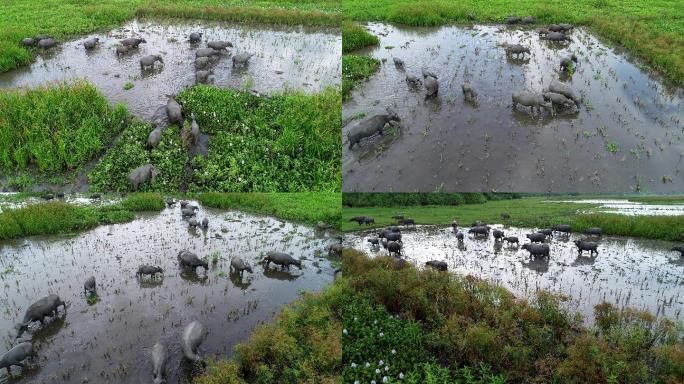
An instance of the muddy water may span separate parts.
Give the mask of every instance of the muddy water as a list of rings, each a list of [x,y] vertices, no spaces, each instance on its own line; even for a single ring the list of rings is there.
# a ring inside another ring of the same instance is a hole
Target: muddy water
[[[122,27],[106,33],[94,34],[62,44],[56,48],[39,55],[33,64],[0,75],[0,88],[34,86],[49,82],[78,78],[84,78],[94,83],[109,100],[126,104],[134,115],[147,120],[163,120],[166,116],[162,107],[167,101],[166,95],[175,94],[195,83],[195,49],[206,46],[206,40],[227,40],[234,44],[213,66],[212,83],[220,87],[245,88],[262,93],[270,93],[288,88],[314,92],[339,83],[341,74],[340,60],[341,42],[339,31],[322,29],[269,27],[265,29],[257,27],[209,21],[157,20],[133,20]],[[140,45],[139,49],[120,58],[114,52],[119,40],[128,37],[142,37],[148,42]],[[139,58],[157,53],[163,57],[164,65],[154,70],[141,71]],[[244,68],[232,68],[232,54],[250,52],[255,54]],[[91,37],[99,37],[101,46],[91,51],[84,50],[82,42]],[[204,32],[202,44],[190,44],[187,40],[190,32]],[[123,89],[129,81],[135,86],[127,91]]]
[[[569,200],[563,201],[559,200],[546,202],[551,204],[555,202],[560,203],[599,204],[599,207],[586,211],[589,213],[596,212],[611,213],[632,216],[680,216],[684,215],[684,204],[649,204],[621,199],[612,200],[596,199],[590,199],[586,200]]]
[[[670,192],[684,189],[682,130],[684,126],[684,98],[682,89],[668,87],[621,52],[609,47],[582,29],[575,29],[570,35],[572,43],[560,46],[541,39],[535,31],[492,26],[424,28],[407,28],[371,23],[368,29],[380,38],[379,46],[358,52],[386,61],[375,75],[353,92],[351,100],[343,105],[343,118],[381,113],[388,105],[400,115],[402,128],[394,134],[372,138],[349,150],[346,143],[343,156],[344,191],[477,191],[488,190],[538,192],[547,191],[574,192],[641,191]],[[563,111],[554,118],[545,112],[541,119],[520,107],[512,109],[511,95],[517,91],[542,92],[552,80],[560,78],[583,98],[579,112]],[[405,80],[407,73],[420,77],[423,66],[439,77],[439,96],[425,101],[425,89],[410,90]],[[559,73],[559,60],[574,51],[580,59],[575,72],[570,78]],[[529,47],[532,54],[524,59],[507,58],[502,43],[519,43]],[[464,102],[461,85],[468,80],[479,94],[477,103]],[[397,68],[391,60],[396,57],[405,61],[405,69]],[[353,122],[343,128],[346,133]]]
[[[680,259],[678,253],[669,251],[672,246],[669,242],[622,237],[605,236],[599,240],[598,256],[592,257],[586,252],[580,257],[573,241],[587,236],[573,234],[554,237],[550,244],[550,257],[548,261],[530,259],[526,250],[493,241],[492,235],[487,239],[477,239],[467,235],[462,244],[458,243],[451,229],[431,226],[420,226],[402,232],[403,247],[402,256],[421,268],[428,260],[442,260],[447,262],[451,272],[474,275],[502,285],[520,297],[531,297],[539,290],[546,290],[567,295],[571,299],[565,304],[569,310],[582,313],[588,323],[593,322],[593,305],[606,301],[620,307],[633,307],[650,311],[658,316],[682,321],[684,305],[684,259]],[[386,254],[386,250],[372,248],[367,239],[376,235],[372,230],[347,235],[348,245],[373,255]],[[524,236],[534,230],[496,225],[495,228],[502,228],[507,236],[517,236],[523,244],[529,241]],[[460,228],[466,235],[469,228]]]
[[[22,318],[25,310],[36,299],[51,293],[58,293],[68,304],[66,314],[60,309],[61,316],[43,329],[36,330],[38,323],[33,325],[33,340],[39,353],[36,362],[13,383],[44,382],[68,382],[150,383],[152,379],[151,348],[159,340],[168,347],[167,382],[185,384],[198,369],[183,360],[179,342],[183,328],[193,320],[201,321],[210,332],[200,349],[201,356],[230,356],[236,343],[247,338],[257,323],[270,321],[283,305],[296,299],[301,291],[317,291],[333,279],[333,266],[318,254],[332,241],[327,233],[320,233],[310,228],[273,219],[234,212],[200,209],[197,218],[209,217],[209,230],[189,230],[177,207],[126,224],[106,226],[72,237],[30,238],[2,245],[0,256],[1,283],[4,287],[0,296],[0,351],[4,352],[14,337],[13,325]],[[291,253],[295,258],[304,257],[302,272],[293,267],[291,272],[265,268],[256,264],[265,252],[273,249]],[[218,251],[222,258],[205,272],[200,266],[196,272],[179,270],[176,256],[181,249],[188,249],[203,257]],[[239,256],[253,264],[254,274],[246,272],[241,280],[228,272],[231,256]],[[163,280],[137,279],[135,274],[140,264],[159,265],[165,270]],[[90,274],[96,277],[100,301],[88,306],[83,293],[83,283]],[[0,382],[8,382],[7,376],[2,372]]]

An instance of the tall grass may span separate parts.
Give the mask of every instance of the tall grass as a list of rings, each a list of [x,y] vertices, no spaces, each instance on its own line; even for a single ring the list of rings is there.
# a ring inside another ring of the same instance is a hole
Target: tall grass
[[[204,205],[211,207],[225,209],[238,209],[275,216],[284,219],[315,224],[321,221],[335,226],[340,222],[341,214],[341,194],[325,192],[309,193],[210,193],[198,194],[198,200]]]
[[[518,194],[508,193],[401,193],[343,193],[343,205],[349,207],[366,207],[375,206],[384,207],[401,206],[424,205],[450,205],[473,204],[481,204],[487,201],[508,200],[522,197]]]
[[[342,49],[343,53],[348,53],[366,46],[379,45],[379,40],[376,36],[369,33],[364,28],[353,22],[346,20],[342,22]]]
[[[107,101],[92,84],[78,81],[72,84],[64,83],[48,87],[24,90],[0,92],[0,169],[6,172],[26,170],[34,165],[43,174],[53,174],[80,167],[108,145],[112,140],[127,124],[127,109],[120,105],[112,109]]]
[[[13,209],[7,209],[0,213],[0,240],[35,235],[53,234],[64,233],[92,228],[101,224],[110,224],[133,220],[133,213],[116,206],[99,208],[87,206],[78,206],[58,201],[50,202],[28,205],[24,207]]]
[[[563,299],[543,291],[530,301],[518,299],[505,289],[470,276],[466,277],[430,270],[418,271],[410,264],[399,265],[395,259],[386,257],[370,259],[358,251],[344,250],[343,255],[343,272],[356,294],[385,309],[392,315],[419,324],[428,353],[453,371],[463,366],[477,366],[484,363],[493,373],[505,376],[507,382],[551,383],[661,383],[681,381],[684,377],[684,343],[680,326],[666,319],[657,321],[651,314],[629,309],[621,311],[608,304],[597,305],[595,312],[598,327],[591,329],[584,327],[578,317],[563,310],[560,304]],[[369,337],[365,347],[373,347],[373,340]],[[342,324],[352,328],[351,319]],[[362,342],[356,349],[365,348]]]
[[[187,115],[195,113],[201,131],[212,135],[207,156],[199,156],[193,159],[192,165],[194,170],[190,186],[192,191],[266,192],[339,191],[341,187],[341,115],[341,101],[339,91],[333,88],[311,95],[298,92],[287,92],[266,97],[260,97],[244,91],[199,85],[185,90],[179,94],[178,99]]]
[[[134,193],[127,196],[122,202],[122,206],[126,209],[130,211],[159,211],[163,209],[165,205],[165,203],[162,197],[159,193]]]
[[[378,0],[370,2],[363,0],[344,0],[343,5],[343,14],[346,19],[361,21],[375,20],[415,26],[433,26],[454,23],[469,23],[468,14],[473,14],[479,23],[502,23],[508,14],[536,16],[540,24],[559,23],[564,22],[590,26],[601,35],[625,47],[631,52],[680,85],[684,85],[684,11],[679,0],[653,0],[645,2],[638,0],[579,0],[568,2],[549,0],[521,0],[513,2],[505,0],[492,0],[484,2],[477,0],[452,1],[448,0]]]
[[[344,101],[349,98],[352,90],[358,83],[367,79],[379,69],[380,65],[380,60],[366,56],[350,55],[342,55],[342,97]]]

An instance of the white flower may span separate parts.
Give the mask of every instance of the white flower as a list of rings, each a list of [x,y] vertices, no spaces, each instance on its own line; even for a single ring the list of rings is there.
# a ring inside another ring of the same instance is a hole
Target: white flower
[[[360,384],[360,381],[359,380],[355,380],[354,383],[355,384]]]
[[[381,361],[380,359],[379,364],[381,367],[384,363],[384,361],[382,360]]]
[[[376,374],[380,374],[381,373],[380,369],[376,369],[375,372]]]
[[[384,376],[382,380],[384,382],[382,383],[387,383],[388,381],[388,377],[386,376]]]
[[[370,368],[370,363],[368,362],[367,361],[365,365],[367,369],[369,366]]]
[[[377,381],[373,380],[372,379],[371,384],[376,384],[376,382]]]
[[[356,315],[354,318],[354,321],[358,321],[358,317]]]
[[[386,365],[384,370],[387,371],[389,370],[389,367],[387,366]]]
[[[380,332],[379,335],[381,337],[385,336],[384,335],[384,332]]]
[[[357,364],[356,366],[356,363],[352,362],[351,365],[352,368],[356,368]]]
[[[343,329],[343,333],[344,335],[348,335],[348,333],[347,329]]]
[[[400,372],[399,377],[401,379],[405,378],[404,377],[404,376],[403,372]]]
[[[391,352],[392,354],[396,354],[396,350],[394,349],[392,349]]]
[[[377,324],[377,320],[376,321],[375,319],[374,324]]]

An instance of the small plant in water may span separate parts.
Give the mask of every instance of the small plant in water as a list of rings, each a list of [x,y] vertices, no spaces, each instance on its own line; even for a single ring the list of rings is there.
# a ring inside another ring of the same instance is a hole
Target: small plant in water
[[[613,154],[619,152],[620,149],[619,148],[618,144],[615,142],[611,142],[606,144],[606,150]]]
[[[130,82],[128,82],[124,85],[123,89],[125,90],[129,90],[133,88],[134,87],[134,83]]]
[[[220,254],[218,252],[214,252],[210,257],[211,259],[211,263],[214,264],[218,263],[218,262],[221,258]]]
[[[98,302],[99,302],[100,298],[98,294],[96,293],[91,293],[86,296],[86,300],[89,305],[92,305]]]

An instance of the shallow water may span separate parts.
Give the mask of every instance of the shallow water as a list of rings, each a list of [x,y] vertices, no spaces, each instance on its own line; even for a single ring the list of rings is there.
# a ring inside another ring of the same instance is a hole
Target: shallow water
[[[358,52],[386,61],[368,82],[360,84],[343,108],[343,118],[380,113],[389,105],[402,119],[398,134],[370,138],[350,150],[345,142],[343,157],[344,191],[459,191],[600,192],[633,191],[671,192],[684,189],[682,166],[684,115],[684,93],[681,88],[669,87],[618,50],[609,47],[585,30],[575,29],[570,35],[572,44],[560,45],[541,40],[535,31],[497,26],[409,28],[373,23],[367,28],[380,38],[380,45]],[[526,90],[540,92],[558,77],[567,84],[583,99],[578,113],[564,112],[552,118],[547,112],[540,118],[519,107],[513,111],[511,97],[513,92]],[[425,89],[410,90],[405,80],[407,73],[420,77],[423,66],[435,73],[441,83],[437,99],[425,100]],[[532,54],[525,59],[507,58],[502,43],[518,43],[530,47]],[[575,51],[579,59],[575,74],[568,78],[558,72],[560,59]],[[464,101],[461,86],[467,79],[479,94],[476,105]],[[392,61],[393,56],[405,61],[405,69],[397,68]],[[344,133],[354,124],[355,120],[343,128]]]
[[[88,195],[71,194],[67,194],[62,198],[55,197],[49,201],[61,201],[69,204],[78,205],[94,205],[101,206],[110,205],[121,202],[121,198],[111,197],[92,198]],[[32,196],[23,198],[19,201],[11,199],[11,193],[0,193],[0,213],[6,209],[12,209],[19,208],[34,204],[38,204],[46,201],[44,198]]]
[[[13,327],[23,316],[26,308],[37,299],[51,293],[57,293],[68,305],[66,314],[60,309],[60,317],[42,329],[36,330],[38,323],[33,324],[33,340],[39,356],[31,368],[11,383],[46,382],[84,383],[86,378],[91,382],[130,383],[150,383],[152,379],[151,347],[159,340],[168,347],[167,383],[187,383],[196,369],[182,358],[180,338],[183,328],[193,320],[199,320],[210,332],[200,349],[201,356],[230,357],[235,343],[247,339],[256,324],[271,321],[283,305],[297,299],[302,291],[316,291],[333,280],[333,268],[321,252],[332,240],[330,234],[275,219],[234,212],[200,208],[197,218],[209,217],[209,230],[189,230],[178,206],[153,215],[147,215],[127,224],[103,226],[76,236],[29,238],[2,244],[0,256],[0,279],[4,288],[0,298],[1,351],[5,351],[15,334]],[[295,258],[304,257],[303,270],[282,271],[274,268],[266,269],[257,263],[268,250],[281,250],[292,254]],[[180,270],[176,256],[181,249],[188,249],[203,257],[219,251],[221,258],[216,265],[210,262],[209,271],[198,268],[196,273]],[[141,264],[159,265],[164,269],[164,277],[156,281],[148,279],[138,280],[134,275]],[[232,256],[239,256],[253,264],[254,273],[245,272],[242,280],[228,272]],[[90,274],[96,277],[100,302],[88,306],[83,291],[83,283]],[[0,382],[8,382],[6,374],[0,372]]]
[[[246,88],[266,95],[287,88],[316,92],[327,86],[339,84],[341,73],[339,56],[341,52],[341,39],[337,30],[290,27],[259,27],[221,22],[174,20],[134,20],[121,27],[105,33],[92,34],[77,40],[66,42],[51,50],[40,53],[33,64],[0,75],[0,88],[35,86],[54,81],[84,78],[92,82],[112,103],[124,103],[135,116],[163,123],[166,117],[164,107],[169,96],[195,84],[195,49],[206,46],[206,40],[227,40],[234,44],[213,66],[212,83],[219,87]],[[120,58],[114,53],[119,40],[128,37],[143,37],[148,42],[140,44],[139,49]],[[154,70],[141,71],[139,61],[142,56],[161,53],[165,65]],[[231,55],[243,52],[249,52],[257,54],[250,59],[246,68],[233,68]],[[90,51],[85,50],[81,43],[91,37],[100,38],[100,47]],[[186,40],[189,33],[204,31],[202,44],[191,44]],[[135,86],[127,91],[123,89],[129,81]]]
[[[592,209],[587,211],[588,213],[595,212],[610,213],[631,216],[680,216],[684,215],[684,204],[655,204],[629,201],[625,199],[608,200],[600,199],[589,199],[585,200],[564,200],[566,201],[556,200],[548,201],[548,203],[569,203],[592,204],[601,204],[598,208]]]
[[[682,320],[684,305],[684,259],[679,259],[679,253],[668,250],[673,246],[670,242],[623,237],[604,236],[599,240],[598,255],[591,258],[587,252],[579,256],[573,240],[587,238],[582,234],[556,235],[550,243],[550,257],[548,261],[530,259],[526,250],[496,242],[491,235],[488,239],[476,239],[467,234],[468,227],[458,229],[466,234],[463,244],[459,245],[451,229],[432,226],[420,226],[402,231],[403,257],[421,268],[428,260],[442,260],[447,262],[450,272],[480,277],[507,288],[520,297],[533,297],[538,290],[546,290],[567,295],[570,299],[565,305],[567,309],[582,313],[588,323],[593,323],[593,307],[606,300],[620,308],[631,307],[647,310],[660,317]],[[365,231],[346,235],[347,245],[366,252],[371,256],[387,254],[385,249],[373,249],[366,239],[376,236],[377,231]],[[529,242],[524,235],[535,231],[530,229],[507,227],[495,224],[494,228],[502,228],[507,236],[517,236],[522,244]]]

